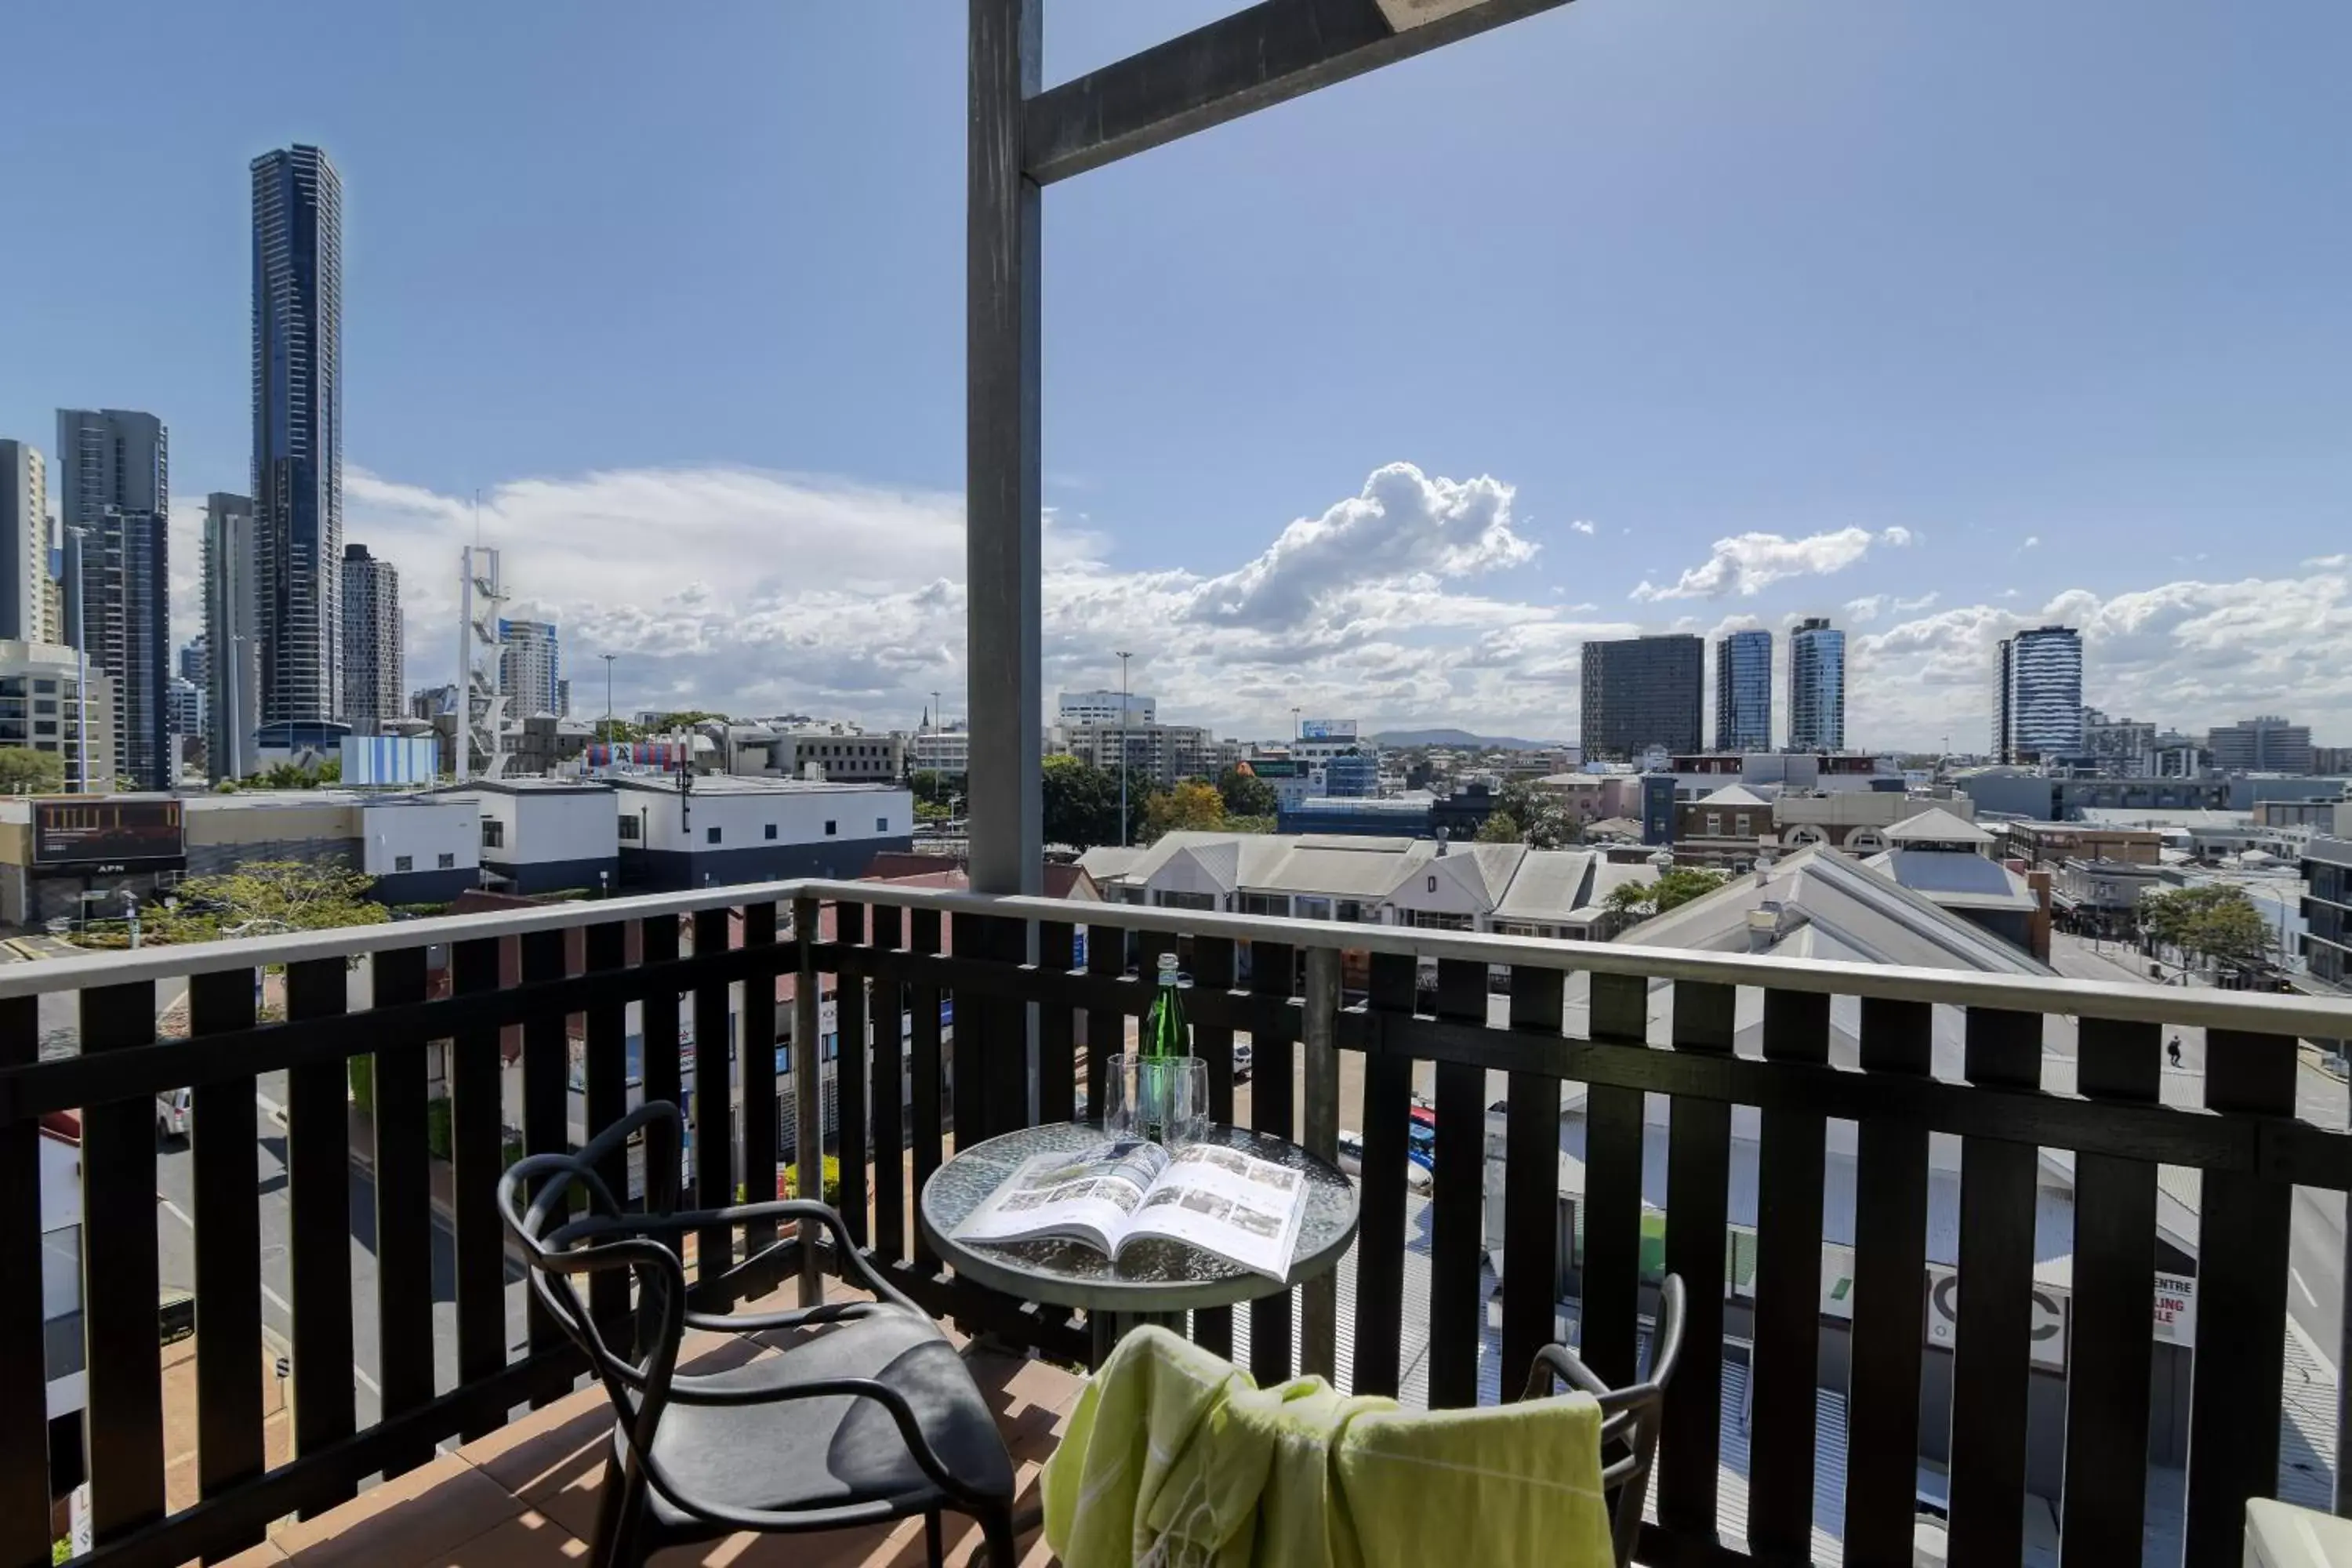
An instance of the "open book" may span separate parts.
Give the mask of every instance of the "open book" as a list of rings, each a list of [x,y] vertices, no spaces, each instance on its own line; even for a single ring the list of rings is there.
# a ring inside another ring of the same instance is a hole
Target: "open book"
[[[1300,1172],[1214,1144],[1191,1144],[1173,1153],[1155,1142],[1113,1139],[1078,1151],[1036,1154],[1024,1163],[956,1229],[959,1239],[986,1243],[1055,1239],[1081,1242],[1116,1258],[1129,1243],[1147,1237],[1184,1242],[1276,1281],[1286,1280],[1307,1202],[1305,1180]]]

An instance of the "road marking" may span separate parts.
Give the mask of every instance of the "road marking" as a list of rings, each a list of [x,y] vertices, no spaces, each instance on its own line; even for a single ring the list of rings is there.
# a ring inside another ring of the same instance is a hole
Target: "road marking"
[[[172,1200],[158,1194],[158,1201],[163,1209],[176,1218],[192,1232],[195,1229],[192,1217]]]
[[[263,1298],[290,1318],[293,1310],[291,1303],[264,1282],[259,1287]]]
[[[2321,1305],[2305,1282],[2298,1270],[2290,1266],[2289,1272],[2291,1280],[2313,1309],[2317,1310]]]
[[[284,1107],[268,1097],[257,1091],[256,1098],[257,1104],[267,1115],[283,1123],[287,1118],[287,1113]]]

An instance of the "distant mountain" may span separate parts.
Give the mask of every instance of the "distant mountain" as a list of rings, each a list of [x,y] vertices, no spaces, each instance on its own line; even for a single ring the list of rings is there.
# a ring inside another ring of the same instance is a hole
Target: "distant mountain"
[[[1505,749],[1528,751],[1551,749],[1561,742],[1502,736],[1481,736],[1458,729],[1430,729],[1384,731],[1370,736],[1373,743],[1385,747],[1442,746],[1455,748]]]

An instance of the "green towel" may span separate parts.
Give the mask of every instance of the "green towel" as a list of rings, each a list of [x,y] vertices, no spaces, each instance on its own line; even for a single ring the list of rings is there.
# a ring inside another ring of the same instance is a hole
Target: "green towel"
[[[1066,1568],[1427,1568],[1433,1563],[1542,1563],[1568,1568],[1605,1568],[1612,1562],[1607,1518],[1599,1486],[1599,1406],[1582,1394],[1473,1411],[1405,1414],[1385,1397],[1341,1395],[1320,1378],[1300,1378],[1261,1391],[1245,1373],[1165,1330],[1148,1327],[1129,1335],[1087,1387],[1043,1479],[1046,1540]]]

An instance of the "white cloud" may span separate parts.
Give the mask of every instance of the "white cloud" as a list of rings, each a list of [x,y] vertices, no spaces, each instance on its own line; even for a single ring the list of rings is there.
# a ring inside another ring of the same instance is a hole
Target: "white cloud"
[[[1569,526],[1573,531],[1588,536],[1592,536],[1595,532],[1595,526],[1591,521],[1578,520],[1570,522]]]
[[[1514,527],[1511,487],[1495,479],[1445,479],[1393,465],[1320,515],[1266,530],[1269,544],[1225,570],[1129,570],[1114,561],[1115,509],[1095,507],[1096,532],[1065,511],[1046,519],[1043,650],[1045,693],[1116,679],[1115,648],[1135,648],[1134,679],[1171,717],[1249,736],[1286,732],[1293,705],[1357,716],[1372,724],[1448,723],[1494,732],[1575,736],[1583,642],[1661,629],[1660,621],[1569,602],[1521,568],[1534,548]],[[621,470],[506,484],[482,492],[481,536],[502,548],[518,613],[557,619],[583,711],[602,710],[598,652],[618,653],[617,699],[622,709],[692,704],[744,713],[816,712],[906,725],[941,690],[951,714],[965,710],[964,540],[960,497],[801,475],[699,468]],[[2018,626],[2061,619],[2085,630],[2087,701],[2189,730],[2254,711],[2287,711],[2329,736],[2352,735],[2352,563],[2323,557],[2292,581],[2185,582],[2125,592],[2069,590],[2039,607],[2005,601],[1941,608],[1934,593],[1850,599],[1850,735],[1889,748],[1979,743],[1991,643]],[[412,688],[453,678],[456,556],[475,535],[470,500],[347,470],[346,533],[402,568]],[[1779,620],[1748,595],[1791,562],[1833,559],[1801,539],[1726,566],[1724,616],[1684,618],[1703,635]],[[198,505],[174,510],[173,587],[184,637],[195,630]],[[1893,542],[1864,533],[1856,551]]]
[[[1909,545],[1915,538],[1909,530],[1894,526],[1874,536],[1858,526],[1792,540],[1775,533],[1751,532],[1717,540],[1706,563],[1683,572],[1674,584],[1661,588],[1645,578],[1629,596],[1639,603],[1752,595],[1773,584],[1791,577],[1831,574],[1862,561],[1874,542],[1898,548]]]

